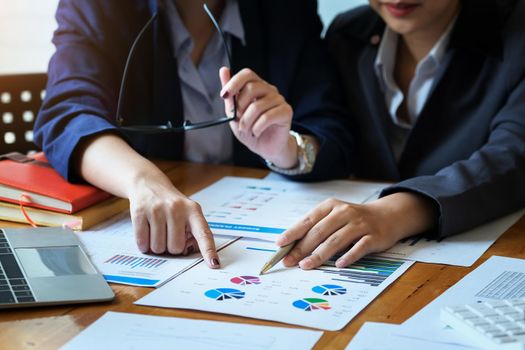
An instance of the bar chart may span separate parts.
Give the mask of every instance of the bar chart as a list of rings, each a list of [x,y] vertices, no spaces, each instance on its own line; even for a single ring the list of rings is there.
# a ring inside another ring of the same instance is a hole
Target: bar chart
[[[339,268],[328,266],[322,266],[317,269],[320,270],[327,274],[332,275],[332,281],[363,284],[367,284],[374,287],[378,286],[404,264],[402,260],[396,260],[370,256],[361,259],[355,263],[345,268]]]
[[[168,261],[167,259],[157,258],[150,258],[140,257],[128,255],[117,254],[103,262],[106,264],[109,264],[126,266],[133,269],[135,268],[154,269],[158,268],[163,265]]]

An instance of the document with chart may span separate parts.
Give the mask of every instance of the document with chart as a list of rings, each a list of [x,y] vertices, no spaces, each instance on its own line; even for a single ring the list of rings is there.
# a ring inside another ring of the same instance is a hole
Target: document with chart
[[[295,223],[321,202],[329,198],[335,198],[356,203],[362,203],[377,197],[381,189],[387,186],[386,184],[345,181],[333,181],[317,183],[301,183],[285,181],[273,181],[236,177],[226,177],[190,197],[200,204],[210,227],[214,233],[255,238],[271,241],[275,241],[279,235]]]
[[[474,270],[409,319],[403,323],[403,331],[396,331],[398,335],[406,336],[419,337],[436,342],[450,343],[476,347],[478,345],[468,340],[458,332],[445,326],[440,320],[440,311],[442,307],[508,299],[525,298],[525,259],[510,258],[497,256],[493,256]]]
[[[353,203],[365,203],[376,199],[383,188],[390,184],[349,181],[331,181],[316,183],[298,183],[281,179],[266,180],[235,177],[225,177],[191,197],[201,205],[205,216],[213,233],[256,238],[274,242],[280,234],[297,222],[320,203],[330,197]],[[412,237],[403,240],[380,255],[391,258],[398,258],[426,262],[465,266],[471,266],[494,242],[498,237],[524,215],[525,209],[465,232],[451,236],[441,240],[434,240],[423,237]]]
[[[342,328],[386,288],[410,267],[413,262],[369,256],[344,269],[328,267],[306,271],[297,268],[286,268],[280,263],[268,273],[259,277],[259,270],[275,251],[274,244],[257,240],[243,239],[231,244],[220,251],[222,268],[217,270],[210,269],[204,264],[197,265],[141,299],[135,304],[162,307],[201,310],[281,322],[328,330],[338,330]]]
[[[155,255],[141,253],[137,248],[129,213],[126,212],[118,215],[103,223],[91,229],[77,234],[92,262],[103,275],[108,282],[147,287],[156,287],[170,279],[202,260],[201,254],[197,253],[187,256]],[[216,247],[220,247],[231,241],[232,237],[225,237],[215,236]]]

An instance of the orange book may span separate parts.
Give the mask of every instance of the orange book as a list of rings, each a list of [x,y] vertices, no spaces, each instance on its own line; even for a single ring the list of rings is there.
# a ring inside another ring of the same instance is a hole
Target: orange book
[[[129,202],[124,199],[114,197],[81,210],[73,214],[68,214],[52,211],[28,207],[24,208],[25,214],[21,209],[19,205],[12,204],[0,201],[0,220],[28,224],[28,216],[32,223],[38,226],[67,226],[74,230],[85,230],[129,208]]]
[[[37,208],[71,214],[109,198],[110,194],[88,184],[72,184],[67,181],[55,170],[49,164],[43,153],[41,152],[34,155],[28,156],[17,153],[12,153],[1,156],[0,165],[0,200]]]

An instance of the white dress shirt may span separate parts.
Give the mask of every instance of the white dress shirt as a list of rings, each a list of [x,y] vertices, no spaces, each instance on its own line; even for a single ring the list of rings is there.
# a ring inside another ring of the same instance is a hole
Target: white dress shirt
[[[384,93],[385,101],[393,123],[397,127],[397,131],[390,132],[390,143],[398,160],[401,153],[409,131],[417,120],[432,90],[436,83],[436,75],[443,62],[450,38],[451,32],[455,22],[454,19],[427,55],[417,64],[414,76],[410,84],[407,96],[405,96],[397,84],[394,78],[395,60],[396,60],[399,35],[387,27],[384,32],[378,51],[375,62],[375,72],[381,88]],[[398,111],[405,98],[408,111],[409,122],[402,120],[398,115]]]

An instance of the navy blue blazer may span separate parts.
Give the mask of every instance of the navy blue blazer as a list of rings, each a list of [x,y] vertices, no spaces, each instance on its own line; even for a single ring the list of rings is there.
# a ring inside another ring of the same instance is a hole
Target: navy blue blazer
[[[35,124],[35,142],[42,147],[53,166],[67,179],[76,180],[71,164],[76,147],[84,138],[103,132],[119,133],[140,153],[150,158],[181,159],[184,134],[143,135],[135,133],[122,134],[114,127],[117,96],[125,61],[131,45],[138,33],[155,11],[159,10],[160,17],[140,44],[130,67],[123,112],[126,122],[133,124],[164,124],[170,119],[175,126],[182,123],[182,101],[177,71],[177,64],[166,29],[166,19],[162,7],[154,0],[92,0],[88,1],[60,0],[56,16],[59,26],[52,39],[57,49],[50,62],[46,97]],[[312,173],[302,179],[323,179],[348,176],[350,157],[346,149],[351,139],[342,107],[340,92],[320,34],[322,26],[317,14],[317,3],[313,0],[280,1],[276,0],[239,0],[240,10],[245,32],[246,47],[236,39],[232,39],[233,71],[248,67],[277,88],[294,109],[294,130],[315,135],[321,142],[320,156]],[[247,166],[264,166],[261,159],[235,140],[234,151],[234,164]]]
[[[437,74],[437,81],[416,123],[410,133],[399,161],[396,160],[388,141],[391,119],[373,67],[379,45],[372,37],[383,35],[385,24],[380,17],[367,6],[341,14],[334,21],[326,35],[329,48],[335,58],[344,86],[344,95],[349,114],[353,117],[356,151],[352,171],[359,177],[399,182],[385,191],[382,195],[403,191],[412,191],[433,199],[440,213],[438,235],[442,237],[468,229],[525,206],[525,1],[491,0],[463,0],[461,11],[452,33],[445,59],[446,63]]]

